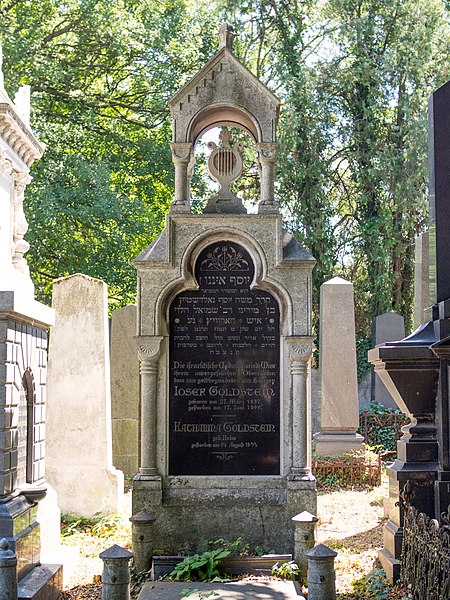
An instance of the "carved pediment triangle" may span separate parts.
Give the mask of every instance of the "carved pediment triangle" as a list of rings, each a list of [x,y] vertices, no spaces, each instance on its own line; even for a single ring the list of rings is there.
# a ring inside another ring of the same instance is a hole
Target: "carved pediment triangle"
[[[234,72],[236,77],[240,77],[246,79],[256,86],[259,94],[263,94],[272,103],[277,107],[280,105],[280,100],[248,69],[240,62],[228,48],[224,47],[206,63],[206,65],[171,98],[168,103],[171,111],[179,110],[179,105],[190,100],[189,96],[194,96],[198,95],[201,89],[206,87],[213,86],[216,75],[226,68]]]

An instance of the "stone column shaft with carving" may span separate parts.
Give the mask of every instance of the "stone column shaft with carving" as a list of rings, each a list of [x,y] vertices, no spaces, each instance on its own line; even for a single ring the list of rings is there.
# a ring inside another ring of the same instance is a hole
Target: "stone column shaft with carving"
[[[29,243],[23,238],[28,229],[28,224],[23,209],[23,204],[25,187],[32,180],[27,173],[16,173],[13,175],[14,187],[14,197],[13,202],[14,206],[13,217],[13,222],[12,259],[14,267],[23,273],[28,273],[29,269],[26,261],[24,255],[29,249]]]
[[[152,479],[158,477],[156,462],[157,400],[157,394],[158,362],[161,342],[163,338],[158,336],[141,336],[136,338],[140,363],[141,383],[141,455],[139,473],[139,479]]]
[[[171,205],[171,212],[190,212],[189,193],[189,185],[188,168],[191,161],[191,157],[193,153],[193,143],[171,143],[172,159],[175,166],[175,187],[174,200]]]
[[[296,337],[286,338],[289,350],[289,356],[291,363],[292,410],[292,457],[291,476],[294,478],[300,477],[301,478],[308,477],[310,473],[309,454],[308,448],[309,444],[308,419],[308,371],[313,348],[313,338],[308,336],[303,337]]]
[[[277,209],[275,201],[274,187],[275,173],[275,166],[278,159],[279,145],[275,143],[257,143],[258,156],[261,167],[260,207],[261,205],[263,212],[267,212],[268,209],[273,210]]]

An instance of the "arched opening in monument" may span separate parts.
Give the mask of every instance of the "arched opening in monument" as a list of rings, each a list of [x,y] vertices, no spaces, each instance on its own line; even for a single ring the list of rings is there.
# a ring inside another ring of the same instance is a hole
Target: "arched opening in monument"
[[[172,300],[169,313],[169,475],[280,475],[280,309],[277,301],[271,293],[258,289],[251,289],[255,273],[255,265],[249,252],[239,243],[225,239],[210,244],[201,250],[195,262],[195,276],[199,289],[181,292]]]
[[[199,133],[194,146],[194,158],[191,163],[190,182],[191,210],[195,213],[201,213],[205,210],[208,200],[218,194],[221,186],[208,167],[209,158],[216,150],[235,149],[234,157],[232,152],[221,152],[228,155],[228,164],[224,161],[223,167],[238,167],[237,178],[231,182],[230,189],[232,195],[242,200],[246,212],[250,213],[255,212],[255,208],[260,196],[260,177],[257,148],[253,133],[243,126],[224,121],[207,126]],[[242,161],[241,170],[237,164],[240,157]],[[217,165],[220,156],[214,158]]]

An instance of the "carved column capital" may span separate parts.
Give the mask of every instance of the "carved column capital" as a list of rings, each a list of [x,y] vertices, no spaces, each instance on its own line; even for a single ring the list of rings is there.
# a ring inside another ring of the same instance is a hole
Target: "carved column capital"
[[[289,354],[291,362],[301,362],[305,363],[309,361],[312,355],[314,347],[313,342],[313,338],[309,336],[302,337],[291,337],[285,338],[289,349]]]
[[[279,145],[275,143],[257,143],[258,157],[260,165],[261,179],[260,198],[260,202],[258,206],[258,213],[279,213],[277,204],[275,201],[274,182],[275,176],[275,165],[278,159]]]
[[[137,336],[134,338],[137,346],[138,354],[141,364],[155,364],[159,358],[161,342],[164,338],[160,336]]]
[[[277,162],[279,153],[279,144],[275,143],[259,143],[255,146],[257,147],[259,160],[263,164],[265,163],[270,164],[274,164]]]
[[[14,200],[15,204],[21,201],[23,197],[26,185],[27,185],[31,182],[31,178],[28,173],[20,172],[14,172],[12,176],[14,184],[15,199]]]
[[[183,164],[187,166],[190,161],[193,150],[193,143],[189,143],[171,142],[170,145],[172,153],[172,158],[175,165],[178,163]]]

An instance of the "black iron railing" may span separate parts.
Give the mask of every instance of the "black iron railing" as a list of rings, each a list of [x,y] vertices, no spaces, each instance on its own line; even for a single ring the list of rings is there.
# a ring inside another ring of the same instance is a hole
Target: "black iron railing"
[[[403,545],[401,561],[401,577],[405,589],[412,600],[445,600],[450,599],[450,514],[442,515],[442,525],[435,519],[429,518],[426,514],[418,512],[412,505],[406,505],[405,510],[403,538]]]

